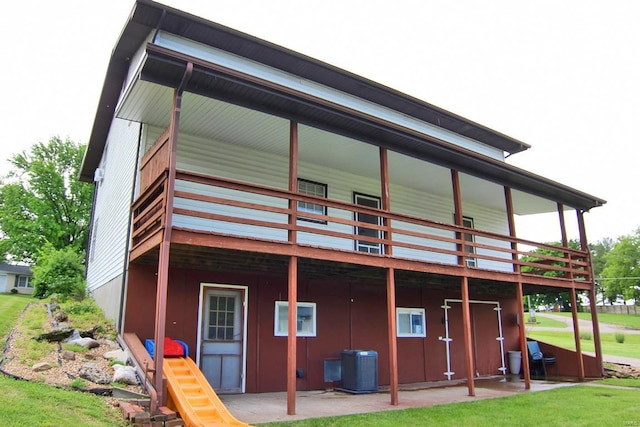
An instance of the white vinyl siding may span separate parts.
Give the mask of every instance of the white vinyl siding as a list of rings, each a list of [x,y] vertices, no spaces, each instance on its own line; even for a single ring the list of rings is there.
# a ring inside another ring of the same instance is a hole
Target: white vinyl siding
[[[112,124],[107,141],[107,146],[100,167],[104,172],[104,179],[98,184],[93,217],[93,234],[89,250],[91,255],[87,270],[87,284],[90,292],[104,285],[114,278],[123,274],[124,261],[127,254],[127,231],[129,227],[131,193],[134,185],[136,160],[140,125],[136,123],[115,119]],[[94,225],[99,217],[99,229]]]
[[[288,187],[288,157],[258,151],[239,145],[206,140],[181,133],[178,148],[178,169],[283,189]],[[301,161],[299,165],[299,175],[311,181],[326,184],[330,191],[330,199],[352,203],[354,192],[379,197],[380,185],[378,178],[365,177]],[[390,189],[391,207],[393,211],[415,217],[426,218],[445,223],[452,223],[453,202],[451,198],[430,194],[391,183]],[[253,225],[244,225],[222,220],[202,218],[181,214],[174,214],[172,224],[176,227],[248,237],[279,241],[287,241],[287,230]],[[353,221],[353,212],[329,207],[327,211],[328,224],[299,221],[300,226],[344,233],[354,238],[341,238],[300,231],[297,235],[298,243],[349,251],[354,250],[355,239],[353,226],[331,222],[331,216]],[[230,206],[178,197],[175,201],[176,208],[246,219],[268,221],[284,225],[288,223],[288,215]],[[287,200],[177,180],[176,190],[287,209]],[[505,213],[465,202],[465,214],[474,218],[476,229],[508,235]],[[451,264],[457,263],[457,256],[396,246],[393,253],[395,257]],[[455,235],[451,231],[394,220],[391,226],[410,232],[419,232],[453,239]],[[511,267],[508,262],[487,261],[478,258],[478,268],[510,271]],[[426,239],[396,232],[393,236],[394,241],[425,245]],[[480,237],[475,237],[477,243],[492,245],[509,248],[508,243]],[[455,244],[431,240],[429,245],[455,252]],[[507,258],[507,254],[479,248],[475,253]],[[152,129],[147,137],[147,147],[160,133],[160,129]]]

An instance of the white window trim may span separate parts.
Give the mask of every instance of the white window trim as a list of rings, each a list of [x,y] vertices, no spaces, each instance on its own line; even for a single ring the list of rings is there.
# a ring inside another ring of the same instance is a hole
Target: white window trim
[[[396,336],[400,338],[401,337],[406,337],[425,338],[427,325],[426,324],[426,310],[423,308],[396,307]],[[400,316],[403,315],[421,315],[422,333],[401,333],[399,329],[400,325]]]
[[[468,228],[475,229],[474,219],[471,217],[463,216],[463,226]],[[477,257],[466,257],[465,262],[467,267],[477,267]],[[472,254],[476,254],[476,246],[467,246],[466,244],[464,248],[466,252],[467,248],[471,249],[467,252]],[[471,242],[475,244],[475,235],[471,234]],[[465,235],[469,235],[467,232]]]
[[[311,330],[310,332],[305,332],[297,329],[297,337],[316,337],[316,322],[317,316],[316,303],[306,302],[297,302],[297,308],[306,307],[312,309]],[[279,309],[286,309],[288,315],[288,301],[275,301],[274,322],[274,336],[288,336],[288,327],[286,324],[284,328],[279,328],[280,323],[279,320]]]
[[[321,220],[313,218],[309,218],[303,217],[304,213],[309,213],[323,216],[327,217],[327,206],[319,203],[311,203],[314,205],[322,208],[322,212],[306,209],[300,205],[305,202],[298,201],[297,204],[298,213],[302,215],[297,218],[299,220],[312,222],[320,224],[327,224],[327,220]],[[300,194],[307,195],[311,195],[311,194],[300,191],[300,186],[301,182],[303,183],[315,185],[323,188],[323,196],[312,195],[318,197],[328,198],[328,184],[323,183],[302,178],[297,178],[297,190]]]
[[[16,283],[16,287],[19,288],[23,288],[25,289],[32,288],[32,286],[30,283],[30,277],[28,276],[19,275],[21,276],[17,276]],[[20,283],[20,279],[21,279],[23,278],[25,279],[25,283],[23,287]]]

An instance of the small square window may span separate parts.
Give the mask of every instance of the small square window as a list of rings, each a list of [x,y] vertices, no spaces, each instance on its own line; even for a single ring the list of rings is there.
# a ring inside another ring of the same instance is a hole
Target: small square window
[[[315,182],[302,179],[298,179],[297,184],[298,193],[323,198],[327,198],[327,185],[325,184]],[[327,215],[327,207],[321,204],[303,201],[298,201],[297,208],[298,212],[305,212],[325,216]],[[313,218],[298,217],[299,220],[309,221],[326,224],[326,221]]]
[[[426,337],[426,324],[425,309],[421,308],[407,308],[397,307],[396,309],[397,337]]]
[[[316,337],[316,304],[307,302],[297,302],[297,337]],[[288,301],[275,301],[275,311],[274,332],[275,336],[288,336]]]

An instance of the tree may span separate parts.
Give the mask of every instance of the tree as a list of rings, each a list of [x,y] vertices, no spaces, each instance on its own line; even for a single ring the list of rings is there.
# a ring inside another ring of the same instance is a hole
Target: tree
[[[613,249],[614,241],[612,238],[606,237],[601,240],[589,245],[593,267],[593,274],[595,279],[596,295],[603,295],[604,299],[604,288],[606,284],[604,280],[601,280],[603,271],[606,264],[606,255]]]
[[[624,301],[635,299],[636,303],[640,303],[640,227],[632,234],[618,238],[611,251],[605,255],[605,266],[602,272],[603,279],[602,284],[605,296],[611,304],[621,297]]]
[[[529,296],[532,307],[547,306],[558,306],[562,311],[569,310],[571,306],[571,299],[568,291],[563,292],[554,291],[543,294],[534,294]],[[545,248],[538,248],[531,252],[531,254],[537,254],[559,258],[564,256],[563,252]],[[536,263],[545,261],[545,257],[538,257],[534,255],[526,255],[521,257],[521,261]],[[541,274],[548,277],[559,277],[563,275],[563,271],[547,270]],[[535,267],[526,265],[522,267],[522,273],[533,273],[539,270]],[[576,249],[580,249],[580,243],[573,239],[569,241],[569,248]],[[567,263],[560,261],[554,261],[549,264],[553,266],[565,267]],[[546,245],[553,246],[562,247],[561,242],[553,242]]]
[[[86,248],[93,190],[92,185],[78,181],[79,171],[85,149],[85,145],[79,145],[67,139],[63,141],[58,137],[52,137],[47,144],[41,142],[32,146],[30,150],[14,155],[9,161],[14,169],[0,182],[0,251],[8,261],[33,263],[38,257],[38,250],[48,243],[55,249],[70,247],[77,253],[82,253]]]
[[[70,246],[60,249],[56,249],[51,244],[47,244],[39,251],[38,262],[33,268],[33,273],[32,282],[34,285],[34,296],[41,298],[54,294],[58,294],[64,299],[70,296],[82,301],[85,296],[86,288],[84,277],[84,257]]]

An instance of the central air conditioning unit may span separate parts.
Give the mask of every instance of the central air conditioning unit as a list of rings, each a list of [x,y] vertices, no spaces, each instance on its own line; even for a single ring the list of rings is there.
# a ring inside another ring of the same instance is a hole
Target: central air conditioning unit
[[[341,386],[341,390],[352,393],[372,393],[378,391],[378,373],[377,352],[370,350],[343,350],[341,356],[342,365],[341,368],[342,373]]]

